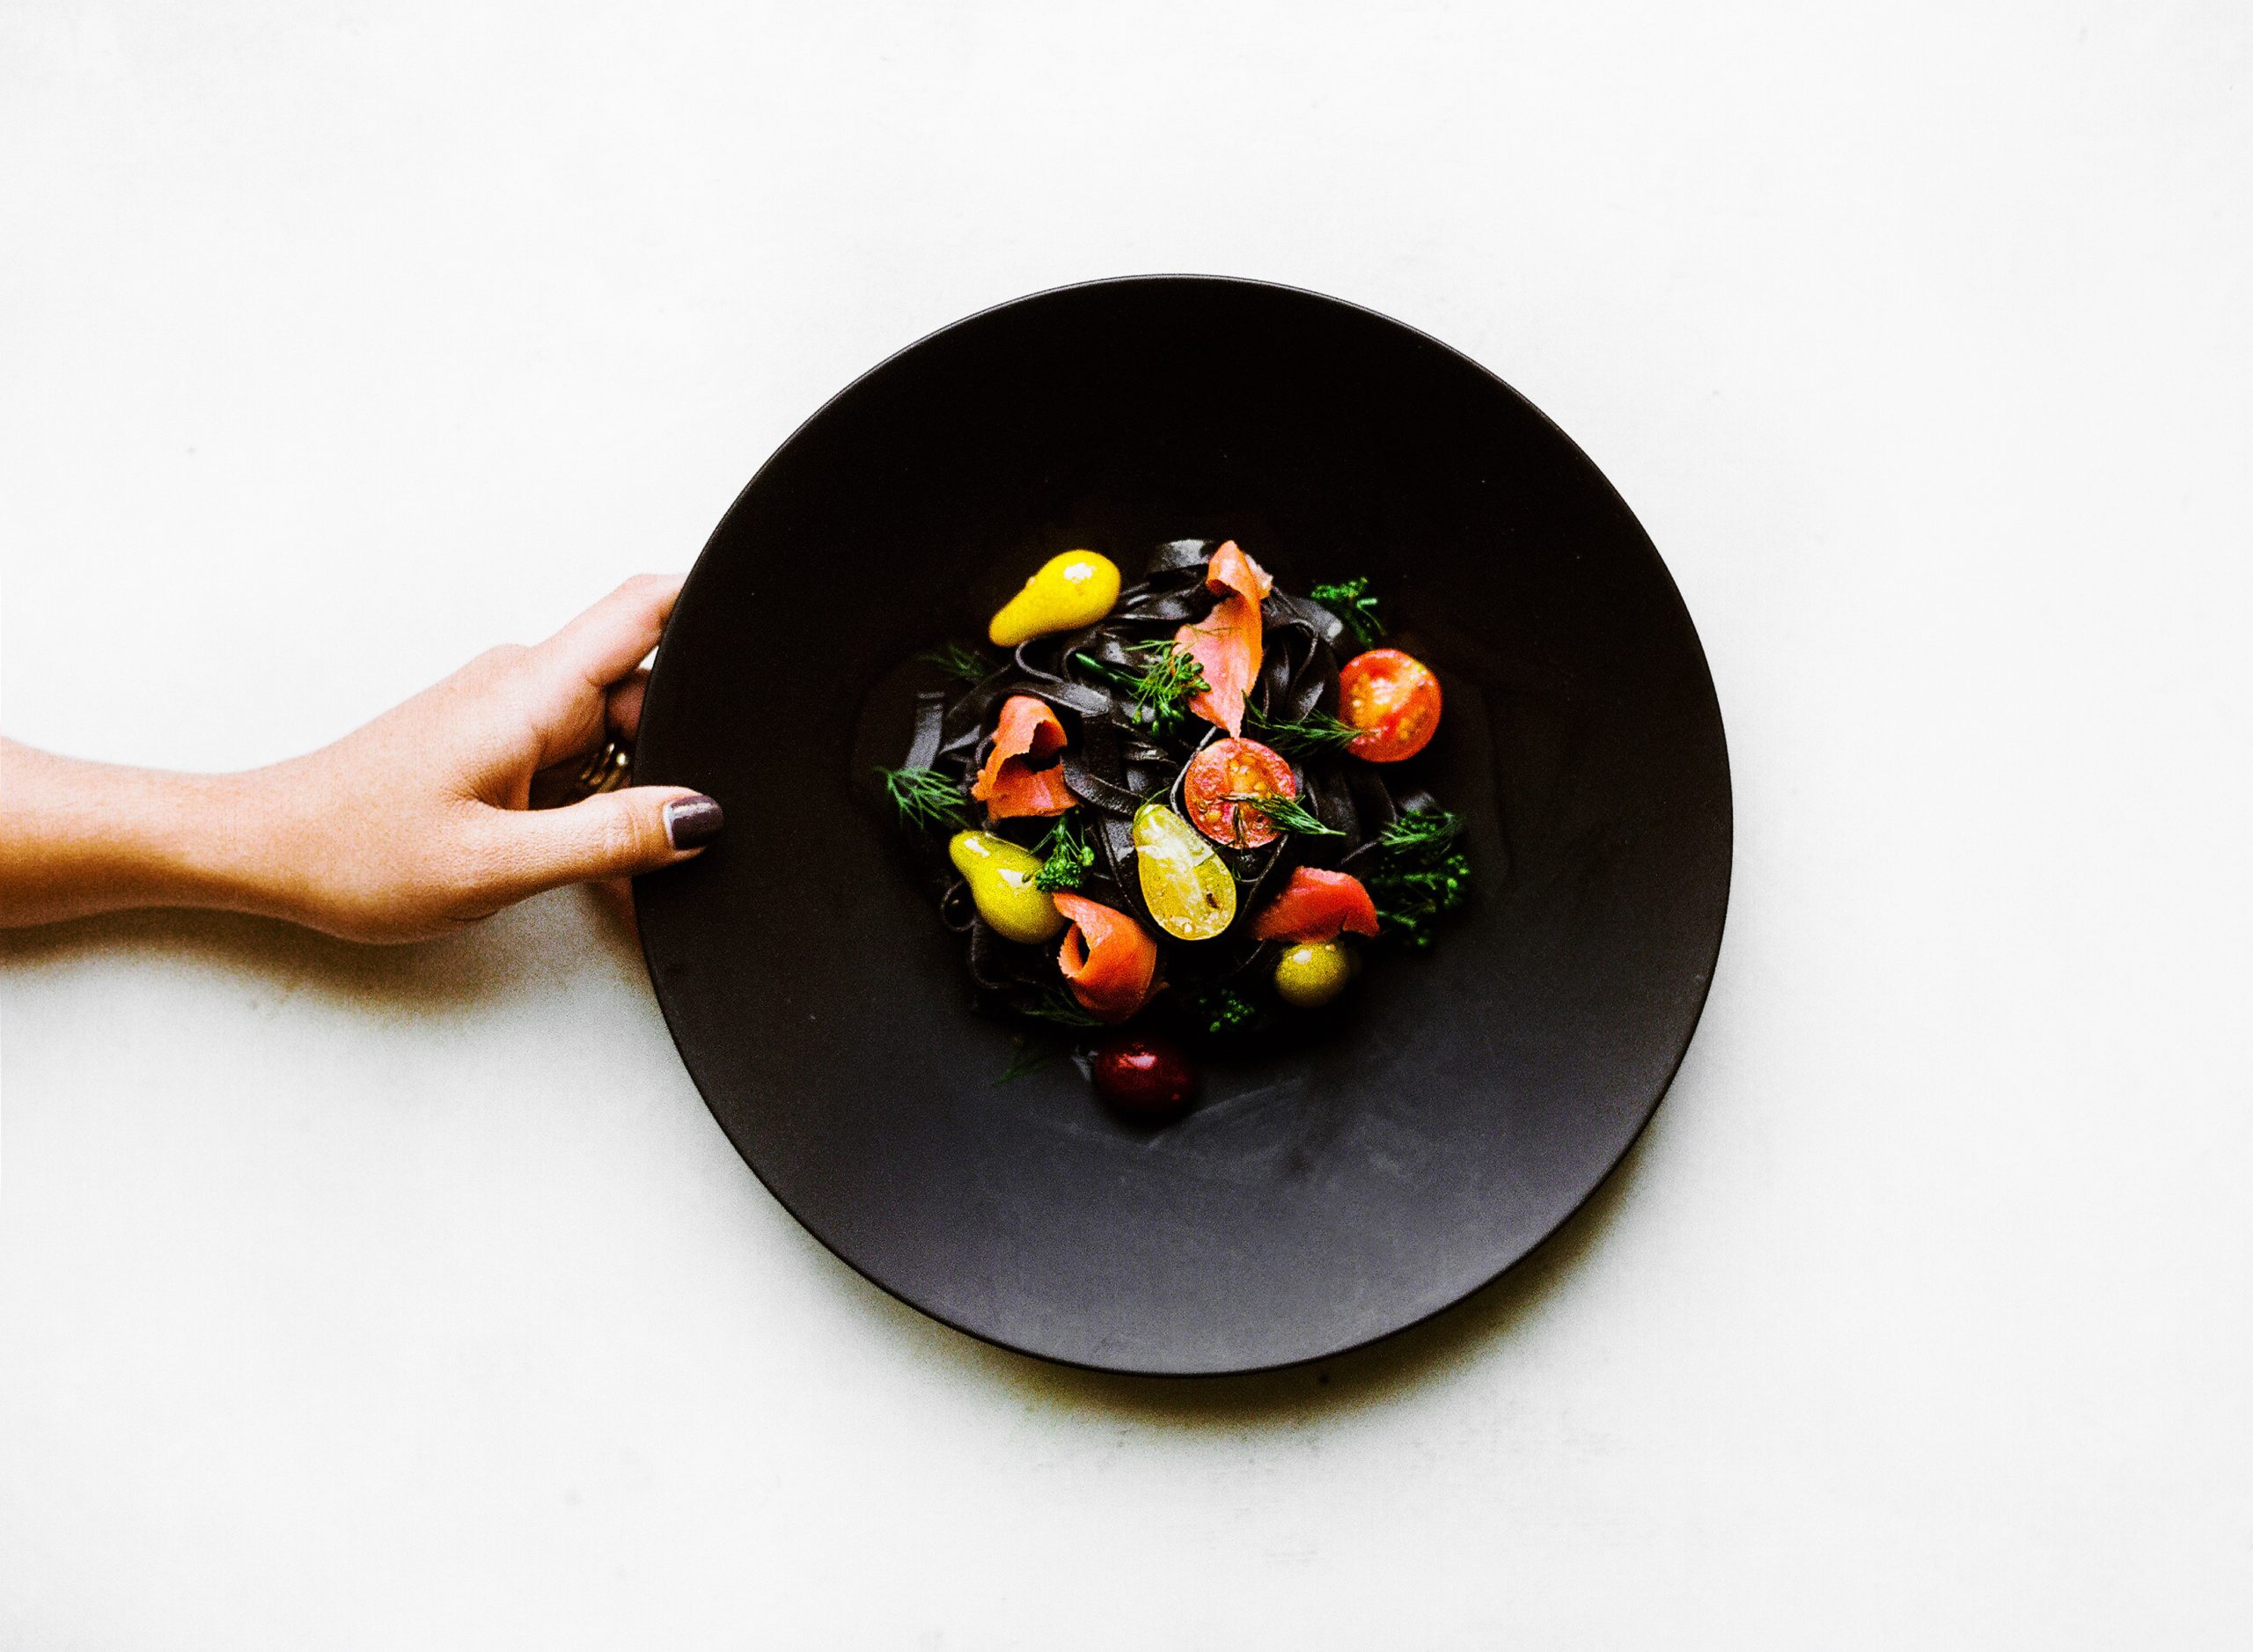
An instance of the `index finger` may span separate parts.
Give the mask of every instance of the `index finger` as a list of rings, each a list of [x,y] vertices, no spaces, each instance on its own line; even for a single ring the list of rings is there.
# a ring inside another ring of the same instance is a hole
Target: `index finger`
[[[599,692],[627,675],[657,646],[684,580],[681,575],[641,575],[628,580],[532,651],[539,670],[558,686],[576,689],[583,686]]]

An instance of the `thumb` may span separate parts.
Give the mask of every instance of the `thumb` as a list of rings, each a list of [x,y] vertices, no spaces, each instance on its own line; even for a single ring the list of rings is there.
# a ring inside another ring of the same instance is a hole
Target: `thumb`
[[[562,808],[508,812],[505,840],[510,876],[519,888],[516,899],[565,884],[653,871],[690,859],[717,835],[723,821],[720,805],[710,797],[682,788],[642,786],[599,794]]]

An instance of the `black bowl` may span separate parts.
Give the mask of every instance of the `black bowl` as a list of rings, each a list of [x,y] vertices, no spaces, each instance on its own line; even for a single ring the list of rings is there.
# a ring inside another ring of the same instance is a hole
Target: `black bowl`
[[[1723,925],[1732,845],[1729,780],[1721,719],[1695,630],[1661,559],[1618,494],[1570,440],[1508,386],[1435,341],[1354,305],[1277,286],[1197,276],[1104,281],[1017,300],[951,326],[886,361],[821,408],[762,468],[718,525],[680,597],[649,686],[635,777],[701,789],[725,806],[724,837],[697,861],[636,884],[641,927],[656,991],[686,1065],[724,1131],[773,1193],[838,1256],[902,1300],[980,1338],[1047,1358],[1127,1373],[1216,1374],[1306,1362],[1387,1335],[1459,1301],[1527,1253],[1596,1188],[1650,1117],[1684,1054],[1704,1002]],[[867,775],[906,747],[906,663],[946,639],[981,640],[986,619],[1043,559],[1075,546],[1105,551],[1134,577],[1149,546],[1184,536],[1236,537],[1290,590],[1356,573],[1372,576],[1400,641],[1440,672],[1447,705],[1427,782],[1468,819],[1478,893],[1427,955],[1376,955],[1343,1012],[1306,1039],[1211,1066],[1201,1105],[1154,1133],[1107,1116],[1068,1060],[1010,1079],[1012,1030],[976,1014],[958,946],[912,877]]]

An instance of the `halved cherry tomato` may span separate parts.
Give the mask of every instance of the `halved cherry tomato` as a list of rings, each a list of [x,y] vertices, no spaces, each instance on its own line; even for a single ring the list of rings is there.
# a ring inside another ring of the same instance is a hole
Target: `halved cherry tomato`
[[[1184,802],[1190,819],[1204,835],[1218,843],[1243,848],[1263,847],[1281,834],[1258,808],[1228,799],[1246,795],[1295,798],[1298,789],[1289,762],[1270,747],[1248,738],[1230,738],[1204,746],[1189,762],[1184,782]]]
[[[1226,930],[1237,916],[1237,888],[1229,869],[1195,827],[1165,804],[1154,799],[1137,810],[1131,828],[1138,883],[1149,915],[1165,933],[1181,941],[1208,941]]]
[[[1350,753],[1373,762],[1398,762],[1414,755],[1427,745],[1438,727],[1442,713],[1442,693],[1437,677],[1420,662],[1397,649],[1381,648],[1355,656],[1340,669],[1339,686],[1342,720],[1362,732],[1346,747]]]

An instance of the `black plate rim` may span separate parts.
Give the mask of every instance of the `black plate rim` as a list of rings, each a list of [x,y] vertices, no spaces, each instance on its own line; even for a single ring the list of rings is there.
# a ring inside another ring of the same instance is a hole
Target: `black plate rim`
[[[1618,1171],[1645,1134],[1679,1075],[1709,1000],[1726,933],[1735,863],[1734,771],[1717,685],[1713,700],[1721,745],[1725,854],[1721,870],[1720,914],[1692,1009],[1652,1100],[1617,1154],[1548,1230],[1462,1295],[1393,1328],[1332,1349],[1288,1360],[1215,1370],[1162,1371],[1104,1365],[1028,1348],[964,1324],[913,1299],[870,1273],[839,1247],[775,1188],[737,1140],[687,1059],[676,1010],[649,951],[646,927],[640,922],[640,877],[635,879],[637,939],[652,990],[684,1070],[739,1160],[775,1202],[830,1255],[892,1300],[980,1343],[1046,1364],[1101,1375],[1168,1383],[1214,1382],[1302,1369],[1360,1354],[1431,1325],[1482,1296],[1558,1237]],[[824,400],[780,442],[722,512],[686,577],[673,613],[692,600],[707,555],[738,508],[798,438],[865,383],[934,339],[1000,312],[1090,289],[1175,283],[1209,284],[1275,291],[1354,312],[1376,319],[1475,369],[1547,425],[1608,488],[1646,544],[1689,628],[1690,640],[1710,686],[1714,679],[1704,642],[1670,566],[1625,497],[1579,443],[1542,408],[1481,362],[1424,330],[1364,305],[1307,288],[1252,277],[1175,271],[1098,277],[1030,292],[983,307],[930,330],[882,358]],[[649,701],[667,660],[663,640],[672,630],[670,616],[651,666]]]

